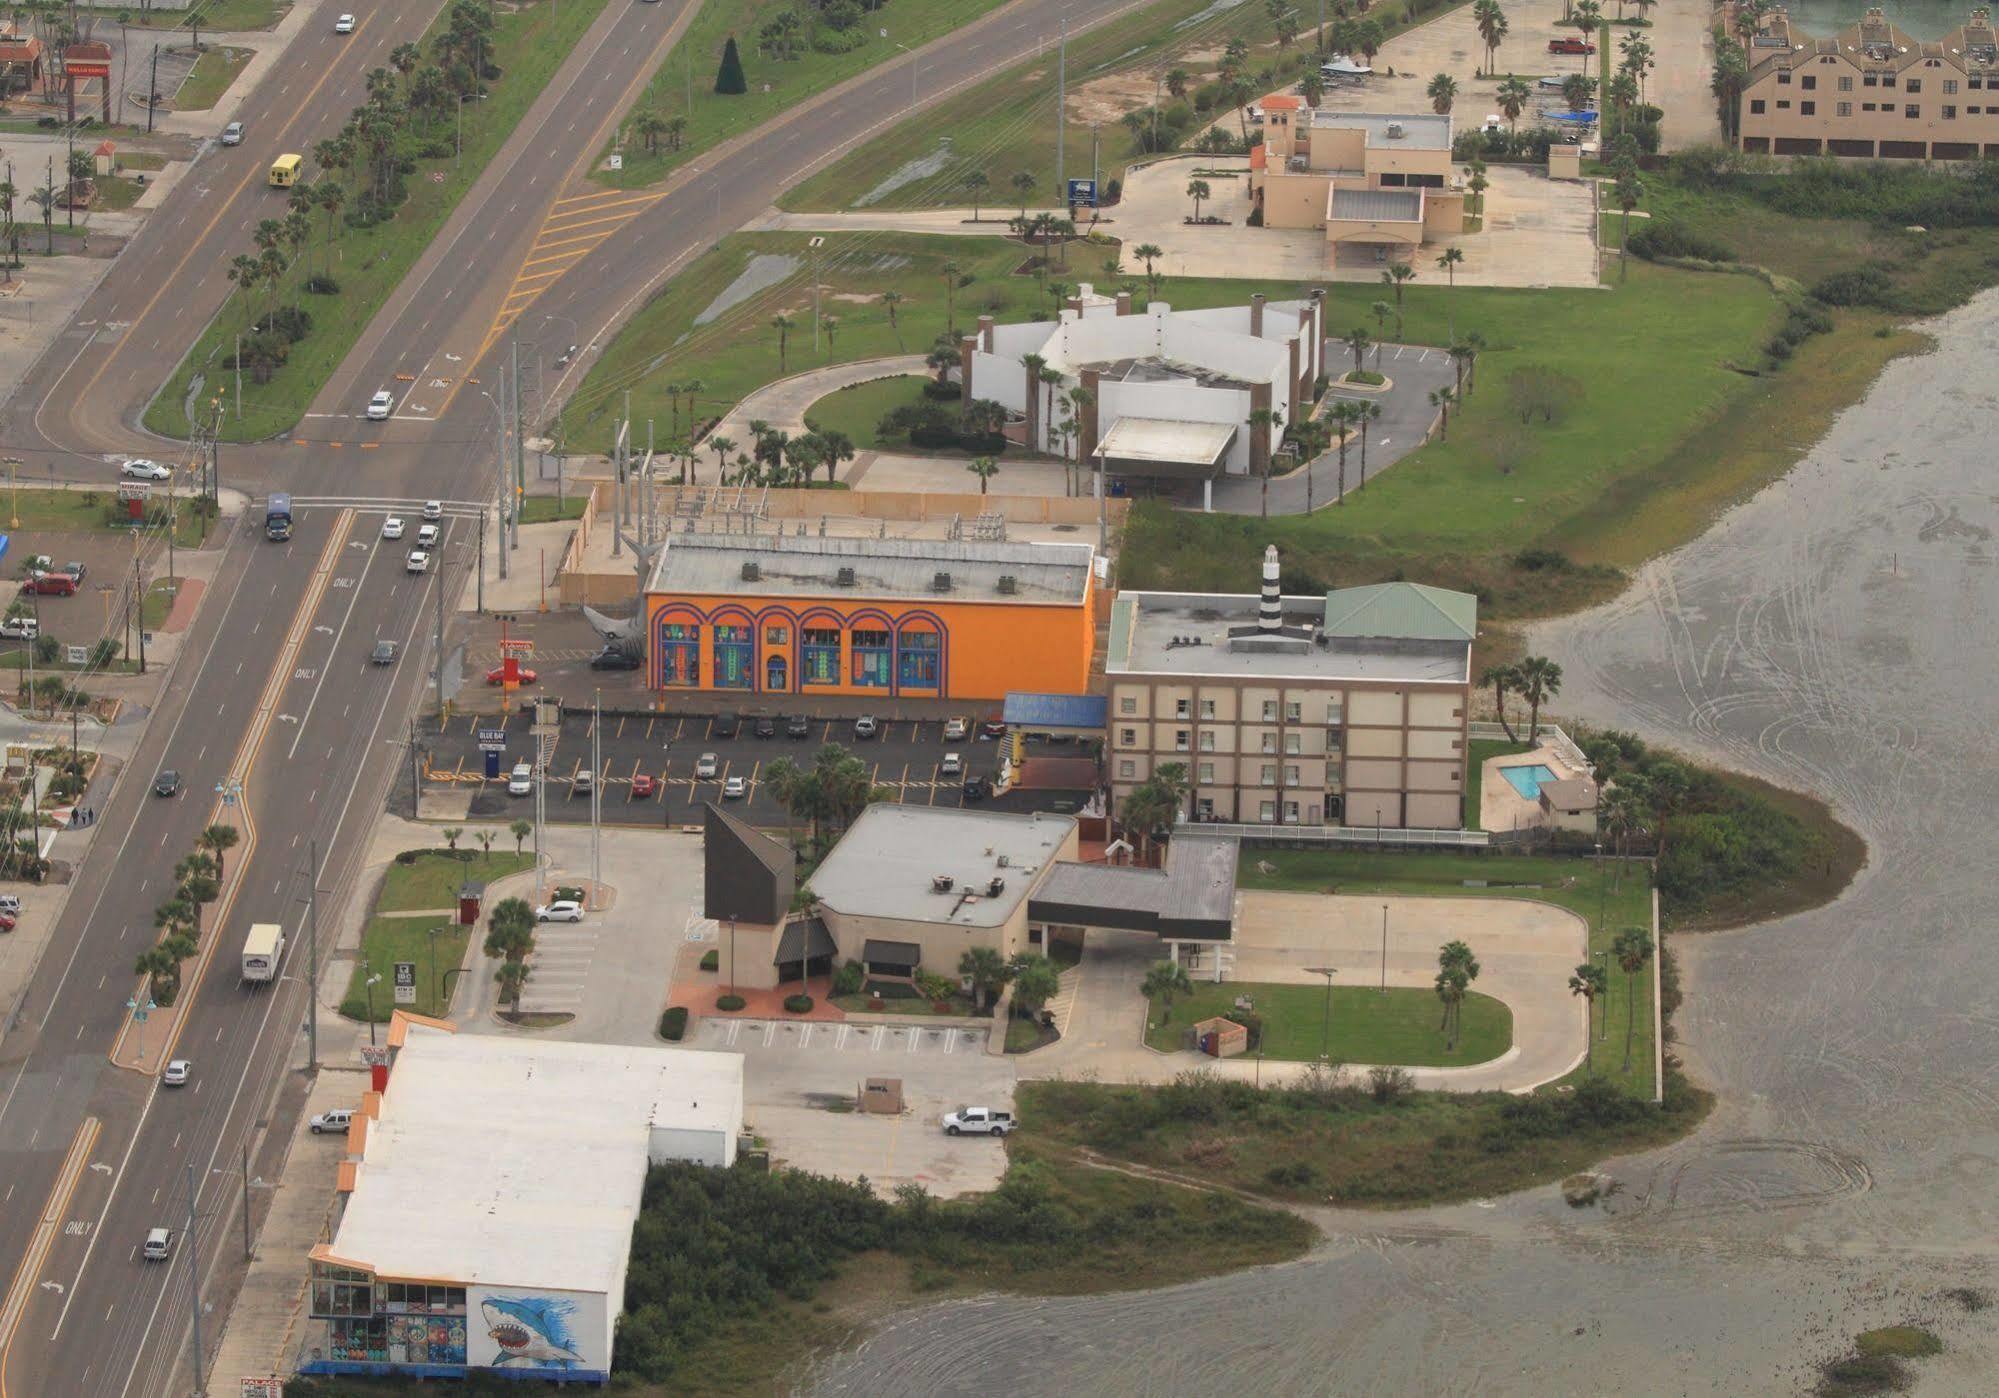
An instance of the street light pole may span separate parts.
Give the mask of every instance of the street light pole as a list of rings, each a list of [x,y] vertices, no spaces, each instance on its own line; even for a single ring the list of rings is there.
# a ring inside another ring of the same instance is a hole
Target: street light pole
[[[309,1070],[317,1065],[317,935],[316,898],[319,869],[316,836],[309,843],[308,932],[309,977],[308,992],[308,1006]]]
[[[1383,903],[1382,908],[1381,976],[1381,992],[1384,996],[1386,992],[1386,968],[1388,933],[1388,924],[1389,904]]]
[[[1318,974],[1326,977],[1326,993],[1322,1018],[1322,1042],[1320,1058],[1323,1062],[1330,1062],[1329,1043],[1330,1012],[1332,1000],[1333,977],[1337,972],[1337,968],[1327,967],[1305,967],[1306,972],[1310,974]]]
[[[186,1240],[192,1303],[192,1360],[194,1372],[194,1393],[198,1397],[205,1393],[201,1323],[200,1277],[197,1263],[198,1241],[196,1206],[196,1185],[195,1166],[191,1163],[187,1166],[188,1198]]]

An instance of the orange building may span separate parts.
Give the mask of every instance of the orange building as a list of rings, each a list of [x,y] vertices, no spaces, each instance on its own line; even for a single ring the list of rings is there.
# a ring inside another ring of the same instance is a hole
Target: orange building
[[[648,681],[655,689],[747,694],[987,700],[1018,690],[1070,694],[1088,690],[1094,641],[1095,553],[1089,545],[674,533],[655,559],[646,597]]]

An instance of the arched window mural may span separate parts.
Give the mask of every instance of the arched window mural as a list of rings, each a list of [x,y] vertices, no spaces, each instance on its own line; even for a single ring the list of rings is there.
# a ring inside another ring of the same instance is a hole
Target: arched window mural
[[[941,623],[926,614],[903,618],[899,626],[897,640],[897,681],[899,690],[936,690],[941,687],[943,668],[943,639]]]
[[[798,683],[801,690],[811,686],[836,686],[842,683],[842,642],[843,620],[837,613],[825,610],[805,612],[799,623],[801,647]]]
[[[656,651],[659,657],[661,685],[671,687],[692,687],[700,685],[701,626],[696,613],[687,608],[675,607],[661,612],[656,621]]]
[[[772,654],[767,657],[765,664],[765,692],[780,693],[789,691],[787,660],[783,654]]]
[[[732,606],[718,609],[713,616],[713,661],[715,672],[713,683],[714,688],[755,690],[756,686],[756,624],[744,609]]]
[[[873,610],[854,613],[850,618],[851,684],[856,687],[890,691],[893,686],[893,625],[886,614]]]

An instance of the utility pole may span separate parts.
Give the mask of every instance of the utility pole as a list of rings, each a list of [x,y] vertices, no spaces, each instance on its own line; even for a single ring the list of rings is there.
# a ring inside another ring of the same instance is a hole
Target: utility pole
[[[133,607],[137,613],[139,673],[143,676],[147,670],[145,647],[145,624],[143,615],[144,595],[144,583],[139,560],[135,555],[134,562],[134,576]]]
[[[308,1008],[309,1069],[317,1068],[317,982],[318,976],[316,902],[319,867],[316,837],[309,842],[308,931],[308,957],[309,961]]]
[[[1065,167],[1066,113],[1066,14],[1061,22],[1058,57],[1058,90],[1056,144],[1056,196],[1066,207],[1067,201],[1067,190],[1064,174]]]
[[[486,512],[482,506],[478,516],[478,566],[476,582],[475,608],[479,613],[484,613],[483,592],[486,564],[485,554],[486,542]]]
[[[504,402],[507,390],[505,376],[501,375],[500,400],[497,404],[500,419],[496,458],[499,492],[496,507],[499,513],[495,519],[500,532],[497,540],[498,578],[504,582],[510,574],[504,536],[506,524],[507,490],[506,410]]]
[[[410,721],[409,747],[412,778],[412,819],[415,819],[420,799],[420,755],[416,727],[416,720],[413,716]]]
[[[813,296],[813,348],[816,355],[820,347],[821,294],[819,271],[819,251],[824,241],[823,236],[814,236],[808,240],[808,249],[810,253]]]
[[[244,1255],[246,1262],[253,1259],[251,1231],[250,1200],[250,1144],[247,1132],[242,1143],[242,1215]]]
[[[241,368],[240,363],[241,335],[239,331],[234,337],[235,351],[235,357],[233,362],[235,389],[235,414],[239,421],[242,415],[241,406]]]
[[[1100,145],[1100,127],[1098,122],[1091,121],[1091,183],[1093,210],[1101,207],[1101,194],[1099,184]]]
[[[188,1202],[186,1232],[186,1244],[191,1292],[192,1336],[192,1360],[194,1371],[194,1394],[198,1396],[205,1393],[201,1323],[200,1277],[197,1264],[198,1240],[196,1205],[196,1181],[195,1166],[191,1163],[187,1166],[188,1186]]]
[[[520,546],[519,532],[521,507],[524,501],[524,417],[520,387],[519,345],[517,337],[512,340],[512,395],[514,446],[514,463],[513,468],[514,488],[510,495],[512,513],[511,546],[516,551]]]
[[[601,689],[593,696],[593,773],[591,803],[591,839],[593,891],[601,883],[600,824],[602,782],[601,745]]]
[[[156,104],[154,99],[158,91],[157,69],[160,46],[157,42],[153,48],[151,63],[151,74],[147,104],[147,133],[153,134]]]
[[[445,663],[444,640],[444,560],[440,549],[436,590],[435,656],[436,693],[438,712],[442,724],[444,712],[444,671]]]

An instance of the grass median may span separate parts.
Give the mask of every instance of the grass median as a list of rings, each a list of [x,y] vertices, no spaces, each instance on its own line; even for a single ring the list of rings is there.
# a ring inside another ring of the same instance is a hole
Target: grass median
[[[1430,991],[1334,986],[1330,997],[1321,985],[1229,981],[1221,984],[1196,984],[1191,994],[1173,996],[1170,1019],[1163,1019],[1160,1000],[1154,996],[1148,1012],[1147,1044],[1164,1052],[1183,1049],[1195,1023],[1232,1013],[1239,997],[1248,996],[1262,1025],[1261,1057],[1274,1060],[1317,1061],[1324,1049],[1332,1061],[1419,1067],[1470,1066],[1496,1059],[1512,1045],[1512,1013],[1502,1001],[1474,991],[1464,999],[1456,1044],[1449,1043],[1441,1024],[1441,1004]]]
[[[916,49],[998,7],[1005,0],[895,0],[894,5],[861,15],[859,23],[830,42],[858,41],[856,48],[842,52],[821,52],[812,39],[835,33],[810,20],[787,50],[758,45],[758,32],[777,19],[815,13],[788,0],[709,0],[702,4],[621,127],[613,147],[623,156],[621,170],[598,169],[595,178],[617,187],[636,188],[653,183],[687,160],[794,108],[810,98],[873,68],[909,64],[903,49]],[[724,44],[734,36],[749,90],[739,94],[719,94],[715,89]],[[636,124],[641,114],[680,124],[672,133],[660,131],[649,140]]]
[[[293,427],[402,279],[417,262],[580,38],[601,12],[608,0],[564,0],[496,13],[492,44],[493,60],[502,71],[485,100],[466,104],[462,155],[456,159],[420,159],[408,176],[409,196],[390,220],[363,229],[342,225],[329,254],[316,245],[311,260],[313,271],[330,273],[341,289],[334,295],[305,294],[300,302],[312,316],[313,328],[266,384],[245,383],[240,416],[229,394],[220,432],[224,441],[258,441]],[[187,403],[197,383],[222,374],[247,319],[239,297],[231,296],[145,412],[147,429],[171,438],[188,435]],[[280,284],[281,303],[289,305],[307,262],[302,257]],[[283,217],[286,204],[273,190],[265,217]],[[317,243],[323,216],[314,216]],[[331,138],[337,132],[331,128],[316,135]]]

